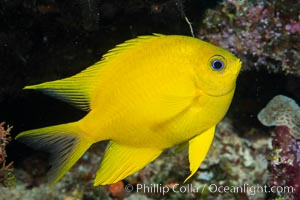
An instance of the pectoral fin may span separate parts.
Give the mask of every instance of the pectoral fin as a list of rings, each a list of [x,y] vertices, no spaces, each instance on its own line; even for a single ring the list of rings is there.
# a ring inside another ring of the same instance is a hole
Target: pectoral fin
[[[215,130],[215,126],[195,137],[189,141],[189,156],[190,168],[191,174],[186,178],[184,182],[186,182],[198,169],[203,160],[204,160],[209,149],[213,139]]]
[[[94,182],[94,186],[111,184],[119,181],[136,172],[141,169],[156,158],[161,154],[162,150],[158,149],[148,148],[143,148],[131,147],[119,144],[114,142],[111,142],[106,150],[105,155],[102,161]]]

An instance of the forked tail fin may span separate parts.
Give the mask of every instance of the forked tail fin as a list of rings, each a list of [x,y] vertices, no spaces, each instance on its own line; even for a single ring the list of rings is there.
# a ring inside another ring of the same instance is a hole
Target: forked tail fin
[[[22,132],[16,136],[16,139],[29,145],[37,149],[41,149],[47,151],[51,153],[50,159],[50,163],[52,166],[48,173],[49,181],[52,185],[58,181],[76,162],[87,150],[93,143],[86,138],[78,125],[78,122],[74,122],[65,124],[53,126],[30,130]]]

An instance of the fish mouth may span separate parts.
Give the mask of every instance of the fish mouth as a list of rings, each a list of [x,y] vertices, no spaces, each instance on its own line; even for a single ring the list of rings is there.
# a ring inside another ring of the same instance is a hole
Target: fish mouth
[[[231,94],[233,90],[234,91],[236,87],[236,85],[233,86],[235,87],[233,87],[229,90],[223,91],[225,90],[221,90],[218,94],[215,94],[207,92],[204,90],[200,88],[197,88],[200,90],[205,94],[212,97],[216,97],[225,96],[229,94],[230,92]]]
[[[232,70],[235,75],[237,76],[239,73],[241,69],[242,65],[242,61],[239,59],[237,59],[235,68],[234,69],[236,70]]]

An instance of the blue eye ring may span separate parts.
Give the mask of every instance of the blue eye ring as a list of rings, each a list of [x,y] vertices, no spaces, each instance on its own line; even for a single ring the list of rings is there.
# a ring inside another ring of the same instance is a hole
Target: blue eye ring
[[[209,62],[210,68],[214,71],[223,71],[226,67],[226,61],[224,57],[220,55],[216,55],[212,56],[209,60]]]
[[[219,71],[223,69],[225,65],[224,64],[222,60],[215,59],[217,60],[213,60],[211,63],[211,68],[212,66],[213,70],[215,70]]]

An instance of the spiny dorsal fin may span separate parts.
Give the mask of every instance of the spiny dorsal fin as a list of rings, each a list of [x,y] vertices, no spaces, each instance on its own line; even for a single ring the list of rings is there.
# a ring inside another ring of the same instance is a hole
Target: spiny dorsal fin
[[[91,66],[79,73],[71,77],[66,78],[59,80],[47,82],[35,85],[27,86],[23,89],[33,89],[41,91],[49,95],[71,104],[80,109],[87,111],[90,109],[91,102],[90,102],[97,83],[101,78],[101,69],[108,67],[111,60],[115,59],[119,55],[126,51],[135,46],[143,43],[152,39],[164,36],[160,34],[156,34],[149,36],[141,36],[124,42],[118,45],[114,48],[108,51],[103,57],[100,61]]]

